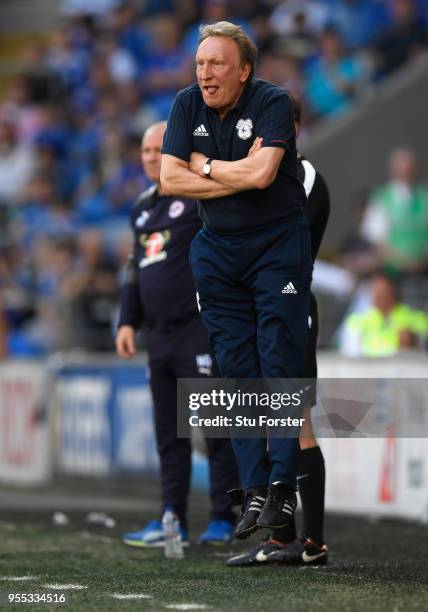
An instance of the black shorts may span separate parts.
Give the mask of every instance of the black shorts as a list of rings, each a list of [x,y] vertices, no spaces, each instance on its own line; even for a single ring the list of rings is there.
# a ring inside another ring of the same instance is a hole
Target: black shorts
[[[305,395],[305,407],[313,407],[316,403],[316,389],[317,367],[317,360],[316,355],[318,336],[319,324],[317,302],[313,293],[311,291],[310,300],[310,312],[308,322],[308,331],[307,342],[304,365],[304,373],[303,377],[309,379],[313,379],[313,382],[307,387]]]

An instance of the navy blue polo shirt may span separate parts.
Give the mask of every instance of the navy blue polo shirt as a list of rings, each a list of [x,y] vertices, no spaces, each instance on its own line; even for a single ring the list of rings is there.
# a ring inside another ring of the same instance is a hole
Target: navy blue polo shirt
[[[285,221],[304,205],[307,196],[297,174],[297,155],[292,103],[285,90],[260,79],[253,79],[245,88],[235,107],[221,121],[216,111],[205,104],[198,83],[179,92],[171,109],[163,144],[162,152],[188,162],[192,151],[200,152],[210,158],[228,161],[235,161],[246,157],[256,137],[263,137],[263,146],[284,148],[286,152],[282,160],[275,180],[268,188],[243,191],[233,195],[199,202],[200,215],[205,225],[214,231],[225,234],[238,234],[271,226]]]

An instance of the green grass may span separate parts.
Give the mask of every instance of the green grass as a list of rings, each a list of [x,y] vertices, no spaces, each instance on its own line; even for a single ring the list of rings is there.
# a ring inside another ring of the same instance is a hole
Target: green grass
[[[331,554],[329,566],[321,568],[295,568],[275,567],[227,568],[224,562],[227,554],[246,547],[242,544],[221,548],[209,549],[195,545],[185,551],[185,559],[180,561],[166,561],[161,550],[136,550],[122,545],[118,537],[122,529],[127,528],[136,520],[122,517],[117,530],[86,530],[81,516],[72,517],[72,527],[58,528],[51,526],[46,515],[33,515],[31,524],[28,517],[3,516],[12,523],[0,523],[0,608],[7,610],[57,610],[62,608],[79,611],[140,610],[165,610],[167,605],[189,603],[204,605],[212,610],[256,612],[270,610],[313,612],[318,610],[408,612],[414,610],[428,610],[428,574],[427,569],[428,529],[414,524],[388,521],[375,523],[360,519],[329,516],[327,523],[327,536]],[[57,592],[42,586],[51,583],[87,585],[84,591],[66,591],[67,605],[11,605],[7,603],[7,593]],[[118,601],[110,597],[112,593],[145,593],[153,598],[145,600]],[[34,581],[8,582],[4,577],[34,575]],[[254,535],[249,544],[257,541]]]

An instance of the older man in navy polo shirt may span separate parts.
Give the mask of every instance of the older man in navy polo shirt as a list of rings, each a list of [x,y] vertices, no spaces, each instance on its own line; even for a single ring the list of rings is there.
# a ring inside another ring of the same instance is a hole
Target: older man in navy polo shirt
[[[257,48],[240,27],[226,21],[200,28],[200,42],[196,56],[197,83],[178,93],[170,113],[162,153],[161,182],[164,192],[198,199],[204,226],[193,241],[190,255],[193,274],[200,301],[202,320],[208,331],[222,376],[244,379],[275,378],[297,378],[302,376],[305,350],[312,265],[309,232],[302,208],[306,198],[304,189],[297,176],[297,158],[292,102],[284,90],[267,82],[253,78]],[[244,490],[241,517],[235,532],[236,537],[244,538],[260,527],[278,527],[287,525],[295,509],[296,469],[299,453],[298,437],[268,436],[270,468],[265,460],[266,437],[232,439]]]

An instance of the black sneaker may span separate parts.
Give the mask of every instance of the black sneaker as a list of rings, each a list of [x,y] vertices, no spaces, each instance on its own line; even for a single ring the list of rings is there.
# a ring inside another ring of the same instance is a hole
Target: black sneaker
[[[283,565],[323,565],[327,563],[328,557],[328,549],[325,544],[319,545],[309,538],[299,538],[296,541],[285,546],[271,551],[268,559],[269,563],[275,563]]]
[[[254,487],[245,491],[245,497],[242,491],[241,498],[243,498],[240,517],[237,525],[235,529],[235,537],[239,539],[245,539],[251,535],[257,528],[257,520],[262,509],[265,503],[267,490],[267,487]],[[237,500],[237,496],[235,496],[235,501]]]
[[[282,549],[283,545],[273,539],[261,541],[259,545],[250,550],[234,556],[227,560],[226,565],[232,567],[246,567],[263,564],[268,562],[271,554]]]
[[[293,516],[297,503],[296,493],[291,488],[284,484],[280,483],[275,483],[269,486],[266,501],[260,514],[257,520],[257,527],[264,528],[270,528],[277,529],[286,527]]]

